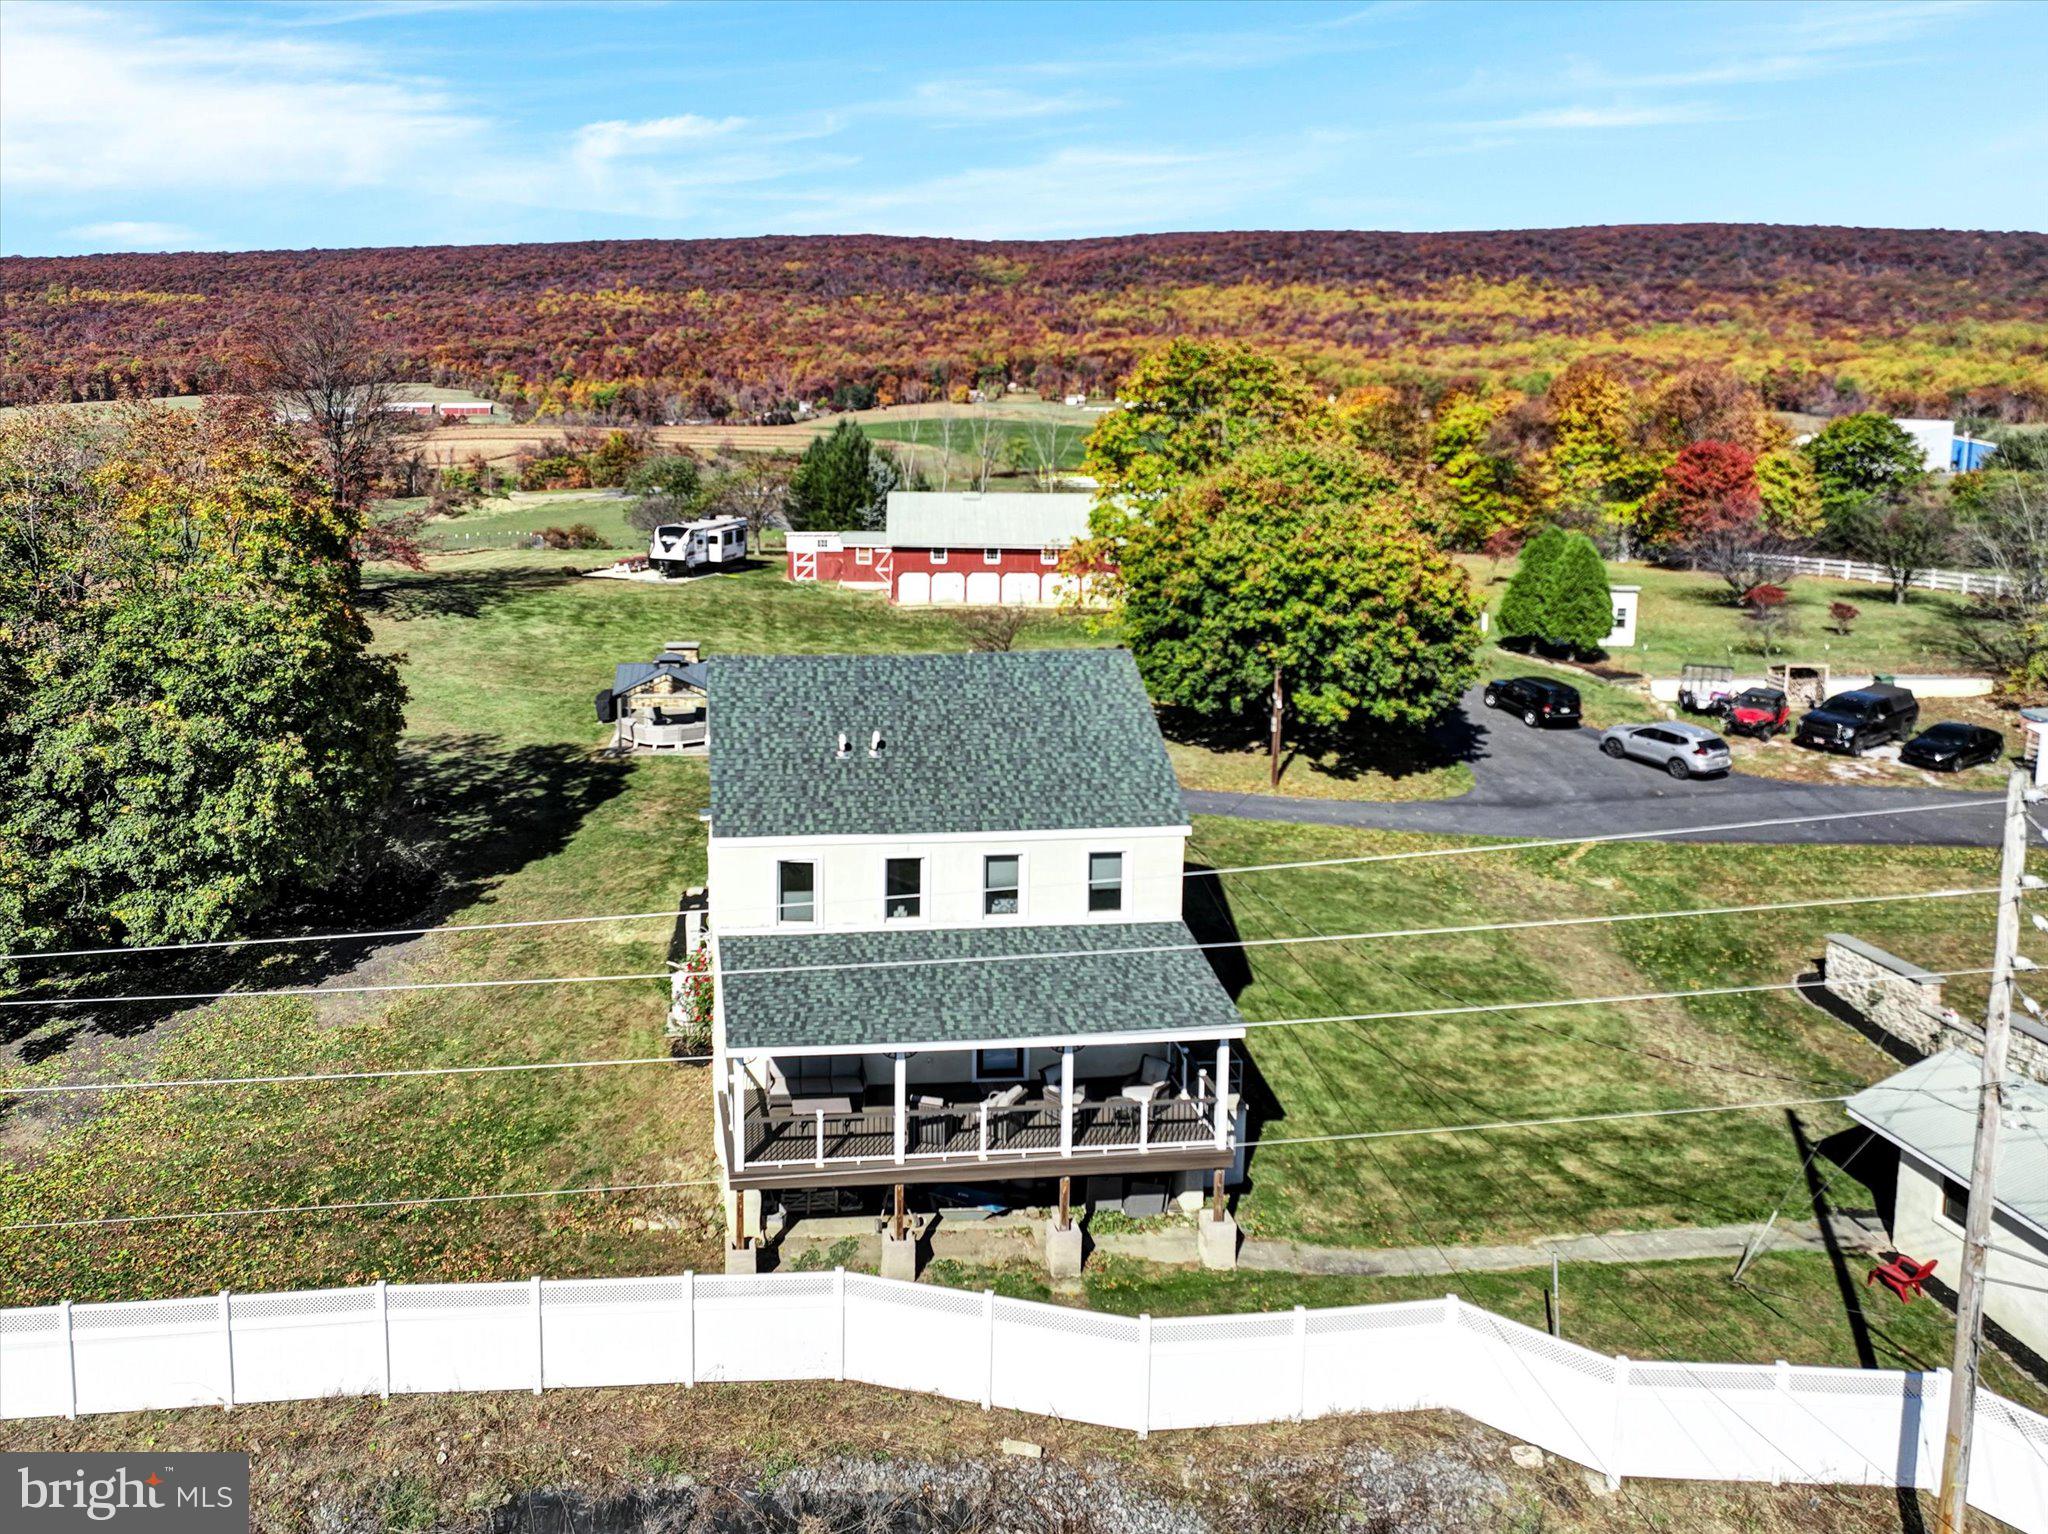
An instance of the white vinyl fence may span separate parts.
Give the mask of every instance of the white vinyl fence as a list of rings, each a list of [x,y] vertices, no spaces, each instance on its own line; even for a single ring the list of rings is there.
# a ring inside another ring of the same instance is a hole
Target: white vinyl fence
[[[1948,1373],[1633,1361],[1599,1354],[1450,1298],[1409,1303],[1181,1319],[1126,1318],[931,1286],[835,1272],[396,1286],[0,1310],[0,1419],[352,1396],[755,1380],[848,1380],[1143,1432],[1363,1412],[1451,1409],[1608,1476],[1933,1487],[1939,1475]],[[2048,1534],[2048,1419],[1987,1393],[1980,1396],[1970,1501],[2031,1534]]]
[[[1793,574],[1889,585],[1890,577],[1881,566],[1843,559],[1786,554],[1766,556],[1764,563]],[[1940,569],[1917,572],[1910,584],[1915,587],[1955,592],[1968,596],[1978,595],[2003,596],[2010,582],[2000,575]]]

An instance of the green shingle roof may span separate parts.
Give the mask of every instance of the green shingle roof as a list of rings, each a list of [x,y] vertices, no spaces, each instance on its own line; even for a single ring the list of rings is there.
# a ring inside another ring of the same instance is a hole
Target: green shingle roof
[[[1213,1031],[1241,1027],[1240,1016],[1201,951],[1138,953],[1130,950],[1195,942],[1184,923],[1154,923],[987,927],[721,937],[719,947],[727,1049],[739,1051],[1036,1039],[1128,1033]],[[896,965],[748,974],[740,972],[802,965]],[[1011,955],[1058,955],[991,962],[911,962],[974,959]]]
[[[718,836],[900,835],[1182,825],[1186,819],[1177,783],[1135,665],[1125,651],[1096,649],[989,653],[846,656],[717,656],[708,662],[712,834]],[[841,731],[853,747],[847,758],[834,757]],[[868,751],[876,729],[884,739],[879,757]]]

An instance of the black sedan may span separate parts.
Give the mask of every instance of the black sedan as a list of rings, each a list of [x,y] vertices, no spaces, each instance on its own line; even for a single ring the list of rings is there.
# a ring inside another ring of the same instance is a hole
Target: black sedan
[[[1959,771],[1976,765],[1994,763],[2004,755],[2005,741],[1999,731],[1958,721],[1939,723],[1916,736],[1902,750],[1900,759],[1903,764],[1933,771]]]
[[[1506,710],[1518,714],[1528,726],[1540,728],[1554,723],[1577,728],[1581,719],[1581,699],[1576,689],[1567,684],[1539,676],[1525,676],[1487,683],[1483,693],[1485,707]]]

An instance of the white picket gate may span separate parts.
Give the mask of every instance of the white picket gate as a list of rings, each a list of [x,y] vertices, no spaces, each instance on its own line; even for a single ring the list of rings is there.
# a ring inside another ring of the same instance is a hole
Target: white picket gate
[[[1611,1358],[1451,1298],[1393,1304],[1174,1319],[1129,1318],[837,1271],[739,1277],[691,1275],[456,1285],[407,1285],[0,1310],[0,1420],[366,1395],[765,1380],[850,1380],[1145,1433],[1364,1412],[1451,1409],[1615,1479],[1631,1477],[1931,1487],[1938,1477],[1948,1374]],[[2048,1534],[2048,1419],[1989,1393],[1980,1396],[1971,1503],[2031,1534]]]

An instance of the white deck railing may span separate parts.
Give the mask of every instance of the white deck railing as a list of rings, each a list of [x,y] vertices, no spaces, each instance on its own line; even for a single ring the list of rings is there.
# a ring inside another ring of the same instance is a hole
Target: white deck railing
[[[1607,1476],[1932,1487],[1939,1475],[1948,1374],[1792,1366],[1645,1362],[1609,1357],[1451,1299],[1337,1309],[1174,1319],[1130,1318],[837,1272],[746,1277],[680,1276],[365,1288],[0,1310],[0,1420],[367,1395],[770,1380],[850,1380],[1138,1431],[1250,1424],[1342,1413],[1451,1409]],[[2048,1532],[2048,1418],[1982,1393],[1969,1497],[1975,1506],[2033,1534]]]

